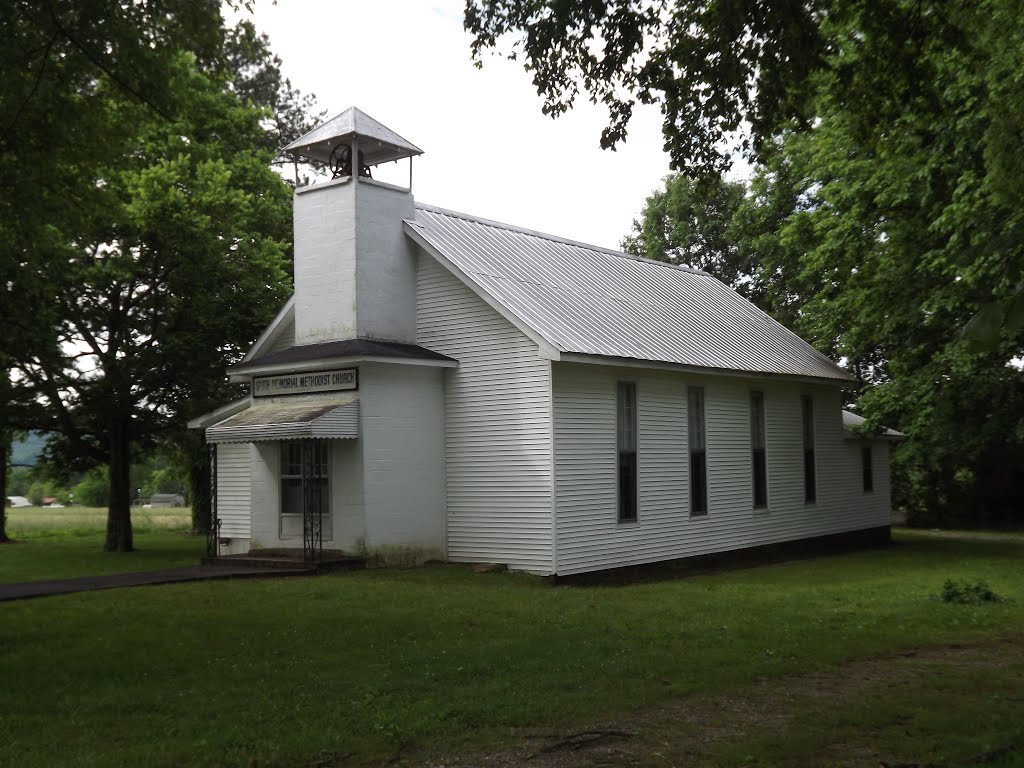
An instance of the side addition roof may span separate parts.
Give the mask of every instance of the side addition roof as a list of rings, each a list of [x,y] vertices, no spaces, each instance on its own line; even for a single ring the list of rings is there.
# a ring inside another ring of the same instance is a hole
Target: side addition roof
[[[843,426],[847,437],[852,438],[858,438],[863,436],[858,430],[867,420],[863,417],[848,410],[842,410],[842,416]],[[883,438],[895,440],[905,439],[907,437],[905,434],[890,428],[882,428],[882,430],[877,436]]]
[[[641,258],[417,203],[414,221],[406,221],[406,230],[413,239],[560,353],[620,358],[676,364],[688,367],[821,379],[843,384],[855,381],[846,371],[724,284],[705,272]]]

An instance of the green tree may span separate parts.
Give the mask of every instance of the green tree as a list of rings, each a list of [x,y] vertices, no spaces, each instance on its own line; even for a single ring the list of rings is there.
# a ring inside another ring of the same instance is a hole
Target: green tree
[[[763,2],[727,0],[565,0],[558,2],[529,2],[525,0],[466,0],[465,27],[473,37],[472,55],[479,66],[486,50],[504,49],[510,58],[522,60],[544,102],[544,113],[556,116],[568,110],[581,93],[607,108],[610,122],[601,135],[601,147],[610,148],[625,139],[635,103],[658,103],[664,116],[663,135],[675,169],[720,170],[730,155],[721,138],[749,125],[751,140],[743,146],[756,149],[789,120],[808,125],[812,117],[806,98],[833,42],[824,20],[850,3],[810,0],[806,2]],[[912,4],[864,1],[863,5],[892,6],[893,37],[914,33]]]
[[[65,263],[66,281],[56,292],[56,348],[22,356],[17,365],[25,386],[45,403],[60,441],[51,446],[51,458],[61,457],[63,466],[88,466],[108,462],[111,469],[107,549],[131,550],[129,469],[132,444],[145,449],[197,400],[203,400],[223,387],[223,367],[268,321],[288,293],[287,258],[290,246],[290,191],[269,166],[273,154],[262,148],[264,111],[238,99],[222,69],[201,70],[194,55],[181,53],[165,89],[179,99],[178,117],[153,116],[152,110],[114,88],[99,90],[127,154],[98,169],[103,208],[76,233]]]
[[[54,287],[67,279],[64,269],[70,245],[104,204],[97,171],[127,151],[103,94],[111,89],[145,107],[153,117],[173,115],[175,108],[172,95],[165,87],[180,50],[192,51],[203,64],[214,61],[222,49],[223,33],[218,0],[146,0],[142,2],[95,0],[13,0],[0,5],[0,66],[5,74],[0,80],[0,453],[5,457],[13,428],[29,428],[45,419],[33,401],[18,403],[7,376],[18,357],[56,347],[54,330],[57,320],[51,301]]]
[[[281,60],[272,53],[266,36],[257,34],[251,22],[243,21],[229,32],[226,44],[227,71],[231,74],[231,88],[241,100],[266,111],[267,117],[262,124],[265,129],[258,146],[274,156],[273,165],[280,167],[292,162],[280,155],[280,149],[311,130],[322,121],[325,113],[316,111],[314,96],[301,94],[281,73]],[[211,506],[211,482],[207,446],[200,431],[185,429],[185,420],[207,412],[240,395],[238,389],[222,377],[218,385],[201,397],[196,392],[180,419],[164,437],[164,447],[174,463],[188,476],[189,499],[195,532],[206,532],[209,526]],[[304,176],[317,171],[311,165],[295,171],[296,176]]]
[[[849,87],[841,73],[856,66],[860,53],[853,46],[837,53],[834,71],[820,80],[815,106],[820,119],[812,130],[786,136],[785,152],[800,169],[814,208],[807,215],[814,233],[813,246],[804,258],[805,270],[823,276],[821,288],[809,296],[803,312],[818,339],[834,339],[836,353],[854,363],[868,384],[860,403],[871,423],[889,422],[912,436],[897,454],[898,499],[922,520],[942,522],[1006,522],[1019,514],[1015,482],[1009,481],[1024,456],[1024,411],[1021,407],[1022,372],[1011,362],[1024,351],[1024,323],[1003,322],[982,346],[966,343],[961,331],[988,306],[1014,307],[1024,275],[1024,230],[1019,193],[1006,190],[1006,175],[1014,158],[992,148],[1004,139],[1006,81],[993,79],[992,71],[1008,74],[1007,37],[1024,44],[1016,2],[991,2],[956,7],[921,21],[928,31],[915,56],[916,82],[871,118],[849,105]]]
[[[766,168],[751,182],[725,180],[716,175],[699,178],[676,174],[665,177],[664,187],[647,198],[640,218],[633,221],[632,230],[621,242],[624,252],[652,259],[687,265],[710,273],[730,286],[777,319],[798,332],[809,331],[800,327],[800,308],[806,295],[813,291],[813,277],[804,275],[799,264],[807,246],[807,233],[792,225],[783,233],[780,228],[806,209],[806,199],[783,157],[778,153],[772,157],[770,169]]]
[[[602,136],[602,147],[612,147],[624,138],[635,102],[658,104],[664,116],[663,135],[674,168],[707,174],[722,170],[736,150],[767,164],[781,135],[816,133],[825,114],[840,114],[849,131],[865,146],[883,130],[909,131],[901,116],[927,114],[937,103],[956,95],[941,92],[947,81],[959,95],[966,118],[978,121],[973,136],[991,193],[1002,200],[1001,210],[1017,211],[1002,229],[1005,237],[1020,238],[1022,201],[1020,174],[1024,164],[1021,119],[1024,91],[1020,65],[1022,0],[990,0],[953,6],[937,0],[809,0],[805,2],[734,0],[570,0],[531,3],[524,0],[466,0],[465,27],[473,35],[472,56],[479,66],[486,51],[501,50],[525,63],[549,115],[562,114],[582,92],[609,109],[609,123]],[[1000,291],[973,314],[969,336],[994,346],[1005,329],[1011,334],[1024,330],[1024,275],[1019,262],[1009,265],[1010,292]],[[961,166],[965,174],[978,172],[974,166]]]
[[[688,266],[710,272],[729,284],[741,284],[752,273],[752,268],[745,258],[745,248],[730,231],[746,190],[746,184],[714,178],[701,182],[691,177],[677,174],[666,178],[664,189],[655,191],[646,201],[641,219],[633,221],[633,233],[622,240],[622,247],[626,252],[654,259]]]
[[[110,488],[109,471],[106,466],[98,466],[89,470],[71,490],[74,502],[89,507],[104,507],[108,505]]]
[[[6,512],[8,492],[8,483],[10,447],[10,432],[6,430],[0,430],[0,544],[8,542],[9,538],[6,531]]]
[[[44,500],[48,498],[56,498],[58,503],[65,503],[68,498],[68,493],[65,487],[60,483],[52,479],[45,478],[36,480],[30,485],[26,495],[30,502],[36,506],[41,506]]]
[[[31,468],[25,467],[12,467],[9,472],[8,477],[8,496],[25,496],[31,481]]]
[[[866,384],[858,404],[873,427],[888,423],[911,435],[895,452],[896,500],[923,521],[946,523],[1005,523],[1019,518],[1015,474],[1024,456],[1021,355],[1024,350],[1024,325],[1016,316],[1024,273],[1024,234],[1020,186],[1008,182],[1023,170],[1021,152],[1003,147],[1020,116],[1007,117],[1006,104],[1019,103],[1022,91],[1018,57],[1024,41],[1017,2],[990,2],[945,9],[944,14],[923,3],[913,49],[887,63],[877,55],[887,47],[873,40],[886,31],[866,16],[868,5],[849,4],[827,22],[835,44],[826,55],[808,102],[814,124],[783,126],[774,142],[762,146],[762,161],[729,225],[698,198],[688,207],[749,256],[748,270],[773,293],[751,297],[837,359],[843,359]],[[987,316],[984,344],[976,344],[963,330]],[[656,205],[644,217],[655,221],[662,212]],[[893,82],[880,83],[887,66]]]
[[[266,169],[278,147],[310,126],[302,121],[311,103],[280,76],[280,63],[247,22],[226,34],[217,0],[152,0],[110,3],[97,0],[13,1],[0,9],[5,77],[0,85],[0,215],[0,361],[23,377],[13,394],[0,391],[0,441],[12,426],[57,428],[61,439],[50,451],[66,472],[109,460],[132,442],[144,448],[197,409],[224,398],[223,363],[253,336],[282,291],[281,259],[290,235],[285,189]],[[126,462],[117,457],[112,463],[108,547],[131,548]],[[194,369],[174,367],[187,340],[209,343],[196,349]],[[184,293],[193,293],[201,309],[192,320],[183,313]],[[127,356],[149,359],[155,367],[140,372],[123,362]],[[207,306],[213,292],[198,276],[205,269],[205,280],[229,280]],[[211,271],[212,240],[218,238],[224,261]],[[247,279],[232,283],[243,263],[252,263]],[[220,186],[237,183],[240,189],[217,197]],[[137,371],[145,379],[129,385],[123,378]],[[183,241],[190,233],[200,235],[193,246]]]
[[[231,88],[241,100],[268,110],[267,120],[260,147],[275,154],[274,164],[279,166],[293,163],[292,159],[280,154],[281,149],[320,124],[327,112],[317,110],[315,95],[300,93],[282,73],[282,60],[271,52],[268,36],[259,34],[251,22],[244,20],[228,32],[225,48],[226,68],[231,74]]]

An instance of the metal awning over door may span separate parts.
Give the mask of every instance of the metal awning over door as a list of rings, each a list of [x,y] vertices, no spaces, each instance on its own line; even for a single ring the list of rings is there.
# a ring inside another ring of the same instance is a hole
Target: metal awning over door
[[[330,439],[353,439],[359,436],[359,401],[354,398],[348,402],[323,405],[305,405],[261,404],[255,405],[205,430],[207,443],[258,442],[319,438]]]

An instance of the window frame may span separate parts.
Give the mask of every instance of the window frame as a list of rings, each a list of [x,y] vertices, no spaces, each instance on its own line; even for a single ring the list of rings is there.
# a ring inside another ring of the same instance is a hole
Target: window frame
[[[304,497],[302,469],[302,461],[303,439],[296,439],[279,441],[278,474],[278,539],[285,540],[302,538],[301,525],[299,534],[286,533],[284,522],[287,517],[297,517],[301,519],[305,516],[301,506],[298,511],[285,508],[285,481],[298,481],[300,499]],[[333,534],[327,535],[334,530],[331,521],[332,509],[331,496],[332,480],[331,441],[316,439],[312,441],[319,455],[322,486],[320,494],[322,510],[321,511],[325,541],[330,540]],[[291,457],[288,452],[293,446],[298,454],[298,465],[290,461]],[[297,468],[297,472],[286,471],[286,460],[288,468]]]
[[[763,512],[769,510],[769,499],[767,457],[766,402],[763,390],[751,390],[749,399],[750,415],[751,482],[752,506],[755,511]]]
[[[801,417],[804,501],[804,505],[813,505],[817,503],[816,441],[816,429],[814,411],[814,399],[812,395],[804,394],[801,398]]]
[[[686,389],[687,439],[687,463],[689,486],[689,517],[706,517],[709,513],[709,504],[707,460],[707,423],[706,392],[703,386],[688,385]],[[698,409],[700,429],[696,429]]]
[[[633,524],[639,522],[639,388],[636,380],[623,379],[616,381],[616,416],[615,439],[616,461],[616,516],[618,524]],[[623,451],[622,439],[624,434],[629,436],[629,444]],[[629,393],[632,403],[626,402],[624,393]],[[623,421],[628,418],[630,422],[627,426]]]
[[[873,493],[875,489],[874,485],[873,456],[872,445],[870,443],[861,445],[862,483],[862,493]]]

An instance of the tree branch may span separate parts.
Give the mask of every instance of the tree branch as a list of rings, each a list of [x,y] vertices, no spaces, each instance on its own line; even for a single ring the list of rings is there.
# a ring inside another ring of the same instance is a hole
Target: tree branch
[[[63,26],[53,7],[52,2],[48,2],[47,7],[51,19],[57,31],[71,43],[80,53],[109,78],[121,89],[146,106],[159,116],[171,123],[174,118],[139,91],[122,79],[99,58],[92,53]]]
[[[13,133],[14,129],[25,109],[34,98],[42,81],[46,68],[48,56],[59,35],[55,31],[44,47],[39,70],[31,89],[29,93],[21,104],[20,104],[16,113],[11,121],[3,131],[2,142],[6,144]]]

